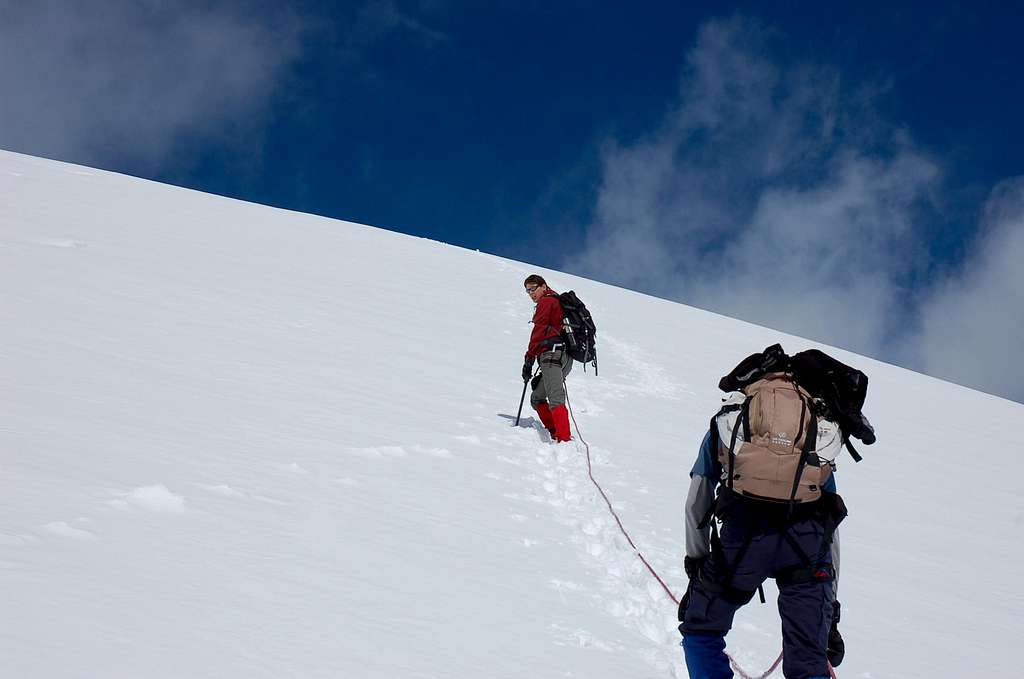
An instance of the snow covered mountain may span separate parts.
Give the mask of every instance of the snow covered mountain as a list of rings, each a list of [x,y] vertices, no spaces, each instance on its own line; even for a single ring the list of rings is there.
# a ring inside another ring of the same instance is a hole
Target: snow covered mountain
[[[174,677],[557,678],[683,677],[674,606],[636,557],[588,479],[583,445],[552,446],[535,429],[510,427],[521,392],[520,368],[532,307],[521,286],[529,265],[369,227],[259,206],[58,162],[0,151],[0,666],[7,677]],[[883,678],[996,676],[1013,667],[1024,595],[1018,580],[1024,512],[1017,431],[1024,429],[1023,406],[837,350],[828,351],[870,375],[867,412],[880,437],[859,466],[843,456],[838,482],[852,514],[843,526],[842,627],[848,649],[839,677]],[[684,590],[682,503],[696,446],[719,399],[717,380],[741,358],[779,340],[790,353],[813,346],[807,341],[695,309],[555,272],[540,271],[557,290],[574,289],[593,311],[599,327],[600,376],[575,369],[568,382],[572,411],[594,457],[594,471],[641,551],[672,588]],[[738,615],[729,650],[752,674],[768,667],[781,649],[776,609],[753,602]]]

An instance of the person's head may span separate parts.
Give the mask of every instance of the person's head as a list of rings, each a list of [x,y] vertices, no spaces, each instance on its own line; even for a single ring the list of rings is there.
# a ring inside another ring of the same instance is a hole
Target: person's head
[[[524,284],[527,293],[534,302],[538,300],[544,295],[548,288],[546,282],[540,275],[532,274],[525,279]]]

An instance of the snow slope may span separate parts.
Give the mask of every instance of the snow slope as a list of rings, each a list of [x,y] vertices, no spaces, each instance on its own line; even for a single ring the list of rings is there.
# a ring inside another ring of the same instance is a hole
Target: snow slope
[[[581,445],[552,446],[536,429],[510,427],[521,391],[519,374],[532,308],[521,287],[528,265],[377,229],[249,204],[66,164],[0,151],[0,666],[9,677],[412,677],[683,677],[672,603],[631,552],[587,478]],[[871,678],[996,676],[1014,665],[1023,597],[1016,570],[1023,554],[1018,431],[1024,429],[1024,407],[845,352],[833,353],[871,375],[867,412],[880,435],[859,466],[844,456],[838,482],[852,513],[842,530],[844,629],[849,652],[839,676]],[[741,358],[779,340],[790,353],[813,345],[803,340],[677,304],[546,270],[553,287],[574,290],[590,305],[600,327],[600,377],[574,370],[568,388],[576,419],[594,454],[596,473],[643,553],[676,591],[683,590],[681,510],[688,469],[718,397],[717,380]],[[776,608],[754,603],[741,612],[729,641],[731,653],[751,672],[765,670],[780,650]]]

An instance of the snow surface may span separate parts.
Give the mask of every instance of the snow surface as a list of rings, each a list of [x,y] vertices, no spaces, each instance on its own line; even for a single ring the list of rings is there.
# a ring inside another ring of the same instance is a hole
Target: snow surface
[[[529,265],[382,230],[254,205],[67,164],[0,151],[0,666],[5,677],[539,677],[683,677],[673,605],[632,553],[589,481],[580,444],[554,446],[535,427],[510,427],[521,392],[520,368],[532,307],[521,286]],[[837,350],[833,354],[870,374],[868,412],[880,437],[858,466],[844,456],[838,482],[852,512],[844,527],[841,596],[848,653],[839,676],[877,678],[997,676],[1013,670],[1022,629],[1020,447],[1024,406]],[[600,377],[575,368],[568,383],[573,412],[594,453],[596,473],[645,556],[677,592],[684,590],[682,509],[688,469],[720,396],[716,381],[742,357],[779,340],[792,353],[810,342],[707,312],[555,272],[542,271],[556,289],[575,289],[599,322]],[[763,671],[781,649],[777,611],[753,602],[739,613],[728,647],[748,672]]]

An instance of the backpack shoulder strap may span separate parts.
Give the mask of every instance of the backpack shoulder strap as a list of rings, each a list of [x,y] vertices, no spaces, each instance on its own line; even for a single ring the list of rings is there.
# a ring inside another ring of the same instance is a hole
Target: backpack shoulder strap
[[[795,498],[804,469],[817,446],[817,432],[818,426],[817,417],[805,398],[800,394],[802,406],[801,413],[801,428],[803,423],[805,412],[809,417],[808,427],[804,436],[804,442],[794,478],[789,503],[788,516],[791,516],[795,505]]]
[[[733,427],[728,450],[728,471],[726,483],[727,487],[731,490],[734,484],[735,466],[735,457],[736,445],[739,432],[742,426],[744,432],[744,441],[749,441],[751,437],[750,433],[749,414],[749,405],[753,396],[747,396],[741,405],[729,407],[729,411],[734,410],[738,407],[740,413]],[[726,412],[726,408],[723,408],[723,412]]]
[[[739,419],[736,426],[739,426],[742,422],[743,432],[743,440],[746,442],[750,442],[752,438],[750,419],[750,404],[752,400],[753,396],[748,396],[742,404]]]

